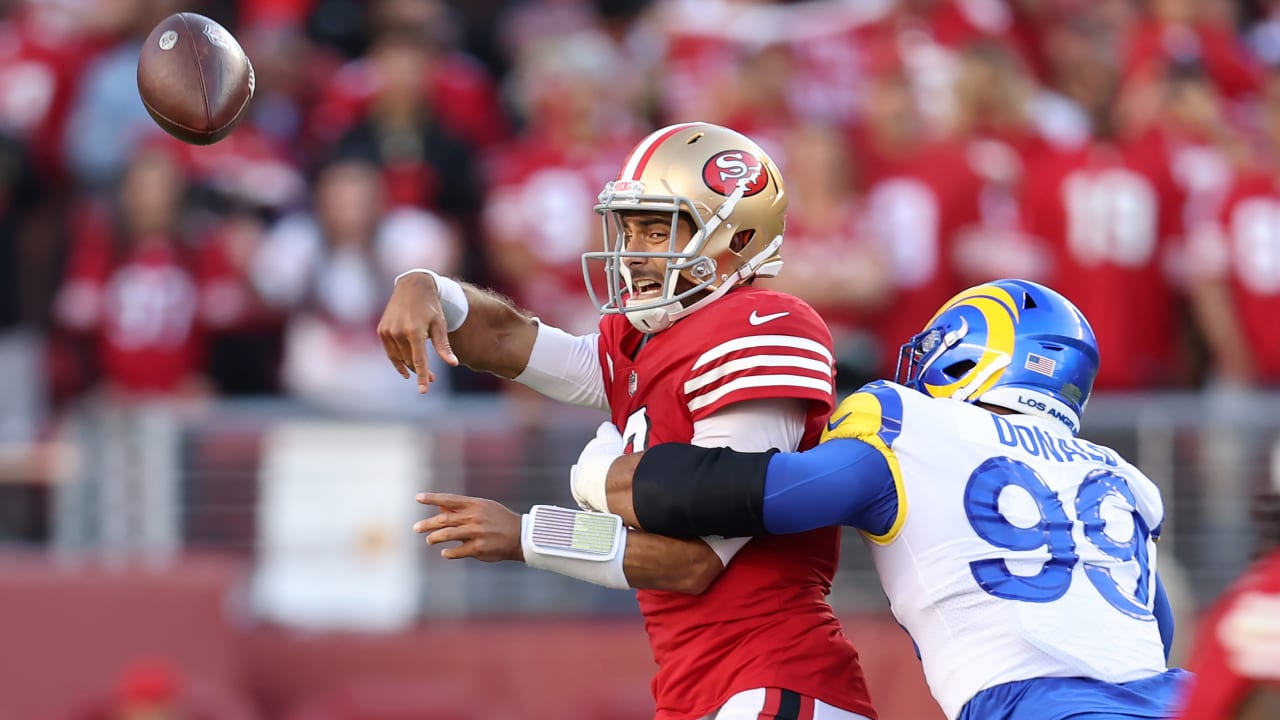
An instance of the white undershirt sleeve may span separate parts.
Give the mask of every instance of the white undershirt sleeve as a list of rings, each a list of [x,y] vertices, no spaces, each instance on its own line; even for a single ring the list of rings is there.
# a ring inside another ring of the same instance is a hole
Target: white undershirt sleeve
[[[514,380],[548,397],[565,403],[607,411],[609,406],[598,354],[599,333],[582,336],[575,336],[539,321],[538,333],[526,368]]]
[[[775,447],[783,451],[797,450],[804,434],[807,401],[797,398],[770,398],[739,402],[724,408],[695,423],[692,444],[703,447],[727,447],[744,452],[762,452]],[[708,536],[702,538],[716,553],[726,567],[737,552],[746,545],[750,538],[725,538],[717,536]]]

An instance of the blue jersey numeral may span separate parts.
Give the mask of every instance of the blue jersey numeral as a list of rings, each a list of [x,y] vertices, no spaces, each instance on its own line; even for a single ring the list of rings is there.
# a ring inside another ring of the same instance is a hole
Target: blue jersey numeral
[[[964,496],[966,514],[974,531],[984,540],[997,547],[1019,552],[1047,548],[1050,558],[1036,575],[1014,575],[1004,559],[984,559],[970,563],[972,574],[982,589],[995,597],[1028,602],[1050,602],[1063,596],[1071,585],[1073,568],[1080,560],[1072,534],[1073,524],[1059,497],[1031,466],[1008,457],[995,457],[983,462],[969,477]],[[1118,610],[1136,618],[1153,619],[1149,596],[1148,527],[1136,509],[1136,499],[1124,476],[1102,468],[1086,475],[1075,500],[1075,510],[1085,538],[1097,549],[1120,562],[1136,562],[1140,573],[1135,587],[1123,588],[1109,567],[1084,561],[1086,575],[1105,600]],[[999,496],[1008,487],[1022,488],[1033,500],[1040,516],[1037,522],[1025,527],[1013,524],[999,509]],[[1113,495],[1133,509],[1134,532],[1127,542],[1117,542],[1104,532],[1103,503]]]

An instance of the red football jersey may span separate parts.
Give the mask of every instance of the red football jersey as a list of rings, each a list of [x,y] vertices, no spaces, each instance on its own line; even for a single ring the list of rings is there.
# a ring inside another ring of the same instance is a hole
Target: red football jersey
[[[196,276],[176,239],[165,237],[138,240],[139,247],[117,250],[108,236],[90,231],[77,236],[72,252],[67,277],[58,298],[58,313],[63,324],[74,330],[94,333],[103,378],[129,391],[166,393],[177,390],[184,380],[204,370],[204,330],[197,321],[198,286]]]
[[[65,131],[80,78],[103,45],[102,39],[57,26],[56,10],[46,13],[34,3],[16,14],[12,21],[0,23],[0,124],[7,132],[30,143],[32,155],[41,173],[55,179],[63,170],[63,146]]]
[[[652,684],[659,720],[695,720],[713,711],[735,693],[758,687],[783,687],[874,718],[874,714],[857,656],[826,601],[839,557],[839,528],[828,528],[801,534],[752,539],[733,559],[724,572],[703,595],[641,590],[637,593],[658,670]],[[647,339],[624,316],[610,315],[601,320],[600,360],[613,419],[632,451],[667,442],[690,442],[695,422],[739,401],[769,398],[799,398],[809,401],[802,449],[815,445],[834,403],[831,337],[820,317],[798,297],[744,286]]]
[[[1225,649],[1218,635],[1220,623],[1241,596],[1251,592],[1280,593],[1280,551],[1275,551],[1255,564],[1216,604],[1201,624],[1188,667],[1196,676],[1184,705],[1181,717],[1185,720],[1206,720],[1230,717],[1258,682],[1236,674],[1228,664]]]
[[[1136,143],[1120,147],[1097,141],[1082,148],[1047,156],[1030,170],[1024,186],[1022,216],[1030,233],[1045,240],[1054,263],[1045,282],[1075,303],[1090,321],[1100,349],[1101,363],[1094,389],[1123,390],[1163,386],[1174,378],[1177,298],[1166,275],[1168,245],[1181,232],[1181,199],[1172,180],[1163,150],[1151,143]]]
[[[1280,333],[1276,333],[1276,318],[1280,313],[1280,233],[1280,187],[1272,175],[1259,173],[1241,177],[1231,192],[1222,211],[1220,231],[1212,234],[1216,248],[1202,248],[1197,260],[1201,270],[1216,271],[1229,282],[1239,320],[1250,348],[1259,380],[1266,384],[1280,384]]]

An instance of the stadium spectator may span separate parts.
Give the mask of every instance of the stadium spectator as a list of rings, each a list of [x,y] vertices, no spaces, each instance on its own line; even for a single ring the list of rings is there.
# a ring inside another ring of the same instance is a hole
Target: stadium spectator
[[[1231,116],[1228,106],[1200,63],[1168,63],[1153,90],[1160,95],[1155,104],[1160,118],[1154,123],[1155,139],[1165,151],[1171,175],[1182,197],[1181,222],[1192,236],[1200,226],[1216,219],[1236,174],[1238,165],[1247,162],[1248,149],[1237,120]]]
[[[1280,190],[1275,182],[1280,169],[1280,70],[1268,74],[1260,125],[1260,145],[1226,194],[1219,211],[1195,228],[1190,246],[1192,296],[1201,332],[1207,341],[1216,378],[1241,386],[1280,386],[1280,334],[1275,332],[1275,319],[1280,310],[1280,263],[1275,258],[1280,242]]]
[[[1044,281],[1075,302],[1093,323],[1100,350],[1108,360],[1100,369],[1096,387],[1103,391],[1168,387],[1186,379],[1179,377],[1181,303],[1169,273],[1171,249],[1182,239],[1181,197],[1173,181],[1163,149],[1117,105],[1118,76],[1104,61],[1094,60],[1076,71],[1090,117],[1093,135],[1083,147],[1053,152],[1027,172],[1020,209],[1027,232],[1048,242],[1052,266]]]
[[[1273,438],[1263,419],[1250,415],[1250,397],[1260,389],[1280,387],[1280,341],[1275,330],[1280,304],[1280,191],[1276,185],[1280,154],[1280,71],[1268,72],[1265,98],[1260,115],[1258,142],[1211,217],[1205,218],[1191,231],[1187,266],[1189,294],[1197,331],[1207,347],[1209,366],[1204,385],[1206,412],[1211,420],[1202,438],[1201,480],[1194,495],[1204,508],[1194,521],[1203,528],[1203,541],[1190,548],[1190,557],[1212,568],[1210,587],[1219,590],[1246,566],[1248,499],[1265,481],[1264,463]]]
[[[974,181],[962,194],[973,219],[957,231],[953,260],[958,277],[966,283],[981,282],[1003,277],[1044,278],[1049,272],[1049,257],[1043,241],[1025,233],[1018,206],[1027,169],[1036,166],[1055,144],[1035,122],[1038,118],[1031,113],[1035,84],[1019,57],[1005,45],[989,42],[970,45],[961,52],[956,91],[956,111],[951,134],[964,145],[968,169]]]
[[[489,165],[489,191],[482,214],[492,278],[522,306],[544,308],[542,318],[571,332],[586,332],[597,325],[600,315],[583,300],[582,254],[601,246],[599,222],[592,211],[601,187],[616,174],[640,120],[627,108],[601,104],[598,100],[610,81],[609,48],[594,34],[584,32],[546,39],[527,46],[515,70],[513,94],[526,122],[519,138],[495,149]]]
[[[84,368],[90,381],[97,380],[109,397],[124,398],[151,396],[202,396],[209,391],[205,370],[204,332],[198,320],[199,280],[191,243],[183,228],[183,196],[188,182],[173,142],[162,140],[139,147],[130,160],[112,202],[86,202],[74,217],[72,247],[66,275],[56,300],[55,313],[61,327],[92,345],[97,368]]]
[[[975,207],[965,199],[974,182],[962,144],[952,139],[933,139],[920,111],[909,74],[896,47],[879,47],[875,56],[875,72],[870,79],[862,124],[854,131],[852,144],[860,174],[871,232],[885,240],[891,252],[889,268],[895,311],[877,314],[873,329],[882,348],[894,348],[917,329],[913,317],[926,316],[961,287],[953,261],[955,236],[960,228],[972,222]],[[880,377],[891,375],[896,361],[892,351],[881,353]]]
[[[854,388],[876,375],[890,349],[881,347],[870,330],[873,317],[892,308],[893,290],[889,268],[892,238],[878,235],[870,224],[863,197],[855,190],[857,170],[843,132],[822,125],[808,124],[794,127],[781,139],[788,159],[788,190],[792,198],[787,234],[786,273],[760,281],[759,286],[799,296],[815,308],[827,323],[832,333],[837,367],[837,385]]]
[[[883,3],[852,3],[841,0],[818,0],[802,3],[754,2],[747,0],[670,0],[659,5],[655,23],[663,38],[662,81],[657,88],[658,114],[667,121],[700,120],[724,123],[744,122],[740,110],[748,104],[769,104],[773,113],[785,105],[788,116],[839,126],[852,125],[861,107],[863,72],[862,48],[869,25],[893,6]],[[743,72],[757,68],[769,74],[759,89]],[[758,132],[761,128],[744,126],[745,130]],[[773,122],[766,118],[756,118],[755,122]],[[777,84],[785,76],[786,87]]]
[[[1260,66],[1233,34],[1229,14],[1213,11],[1223,3],[1192,0],[1152,0],[1145,4],[1146,15],[1133,27],[1125,44],[1126,50],[1123,59],[1125,78],[1148,72],[1169,60],[1180,62],[1197,61],[1203,64],[1218,90],[1229,98],[1241,99],[1261,91],[1262,77]]]
[[[417,124],[428,130],[427,145],[439,144],[438,134],[477,150],[504,139],[509,131],[507,118],[500,107],[494,82],[476,59],[454,46],[454,22],[439,0],[380,0],[363,8],[368,16],[368,49],[361,55],[332,70],[308,119],[308,135],[323,144],[339,140],[351,127],[371,118],[386,129]],[[431,146],[426,158],[435,163],[444,149]]]
[[[28,0],[15,4],[13,15],[0,21],[0,125],[6,134],[29,143],[28,151],[41,175],[51,181],[61,180],[64,169],[63,136],[68,114],[81,77],[104,41],[103,32],[108,31],[110,22],[104,23],[100,13],[77,12],[72,3]]]
[[[291,393],[312,403],[356,410],[378,410],[404,406],[403,389],[395,375],[384,372],[385,355],[374,330],[383,303],[397,274],[407,268],[429,265],[454,270],[461,253],[456,236],[439,217],[411,206],[390,207],[377,166],[350,158],[335,161],[324,167],[316,178],[311,209],[286,216],[273,226],[255,255],[250,272],[257,292],[267,303],[288,312],[283,341],[282,384]]]
[[[160,20],[182,8],[176,0],[130,0],[117,4],[103,3],[101,9],[118,12],[119,16],[111,16],[108,29],[115,43],[99,55],[85,68],[66,124],[63,146],[67,163],[74,177],[83,187],[93,191],[104,191],[119,178],[130,161],[135,147],[155,130],[155,126],[136,91],[137,62],[143,40]],[[109,130],[112,142],[103,142],[103,134]]]
[[[422,83],[431,61],[428,48],[414,30],[386,31],[371,50],[368,59],[375,84],[361,118],[336,144],[334,152],[338,157],[359,159],[379,165],[385,178],[387,205],[391,207],[404,205],[428,209],[459,221],[477,208],[479,191],[473,169],[473,153],[466,143],[447,129],[435,114]]]

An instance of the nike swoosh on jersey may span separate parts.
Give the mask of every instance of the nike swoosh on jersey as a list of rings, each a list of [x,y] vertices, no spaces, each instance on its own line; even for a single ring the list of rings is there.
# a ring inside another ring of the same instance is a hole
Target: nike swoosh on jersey
[[[787,311],[760,316],[758,312],[753,310],[749,318],[750,324],[757,326],[780,318],[791,314]]]
[[[835,419],[827,422],[827,428],[829,432],[834,432],[840,424],[853,413],[849,412]]]

